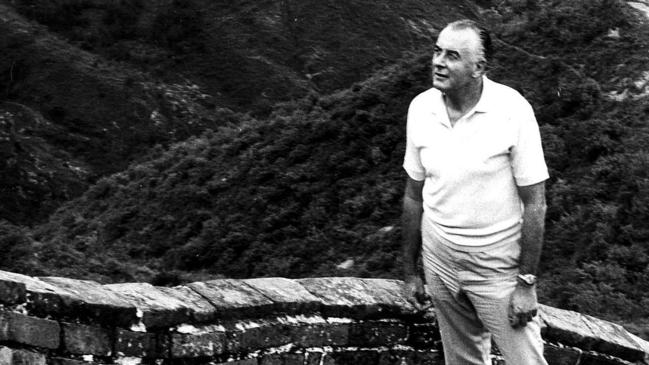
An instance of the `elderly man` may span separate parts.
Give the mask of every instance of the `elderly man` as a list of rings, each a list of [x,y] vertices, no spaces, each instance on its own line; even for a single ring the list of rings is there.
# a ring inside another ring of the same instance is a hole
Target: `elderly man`
[[[425,289],[416,267],[421,253],[425,277],[437,314],[447,365],[488,364],[492,337],[509,365],[546,364],[537,316],[536,275],[542,245],[546,205],[544,182],[548,177],[538,126],[531,106],[517,91],[488,79],[486,73],[491,51],[491,39],[486,31],[471,20],[462,20],[450,24],[439,34],[433,54],[433,87],[417,96],[410,104],[407,125],[407,144],[403,166],[408,175],[403,206],[405,292],[416,306],[422,305]]]

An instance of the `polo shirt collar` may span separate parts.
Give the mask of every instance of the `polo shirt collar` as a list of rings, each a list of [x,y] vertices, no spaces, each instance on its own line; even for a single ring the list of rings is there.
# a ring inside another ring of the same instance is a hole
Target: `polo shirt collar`
[[[483,76],[483,87],[482,92],[480,98],[478,102],[473,109],[473,112],[486,112],[492,109],[495,105],[495,101],[492,96],[493,92],[494,82],[489,79],[485,76]],[[443,97],[443,93],[439,93],[439,95],[436,99],[433,105],[432,110],[433,114],[440,115],[446,115],[446,108]]]

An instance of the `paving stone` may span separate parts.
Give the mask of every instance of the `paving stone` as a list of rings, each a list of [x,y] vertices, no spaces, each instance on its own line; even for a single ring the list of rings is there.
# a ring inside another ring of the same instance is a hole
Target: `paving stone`
[[[93,281],[80,280],[58,277],[41,277],[40,280],[67,294],[63,303],[67,313],[74,318],[80,319],[84,321],[95,321],[99,323],[128,328],[133,324],[139,322],[137,314],[136,308],[126,300],[114,292]]]
[[[3,311],[0,314],[0,341],[11,341],[26,345],[50,349],[55,349],[59,347],[60,341],[60,327],[58,322],[40,318],[32,317],[18,313]]]
[[[243,280],[246,284],[255,289],[274,302],[275,312],[279,313],[294,314],[307,314],[315,312],[320,309],[320,303],[319,299],[310,293],[300,284],[294,280],[278,277],[272,277],[268,278],[256,278]]]
[[[115,352],[117,356],[136,357],[161,358],[168,357],[167,349],[165,346],[164,336],[153,333],[141,332],[135,332],[117,328],[115,338]]]
[[[181,301],[190,309],[190,313],[192,317],[192,322],[203,323],[212,321],[217,318],[217,309],[206,299],[201,295],[192,289],[186,286],[176,286],[174,287],[157,287],[158,290],[171,297]]]
[[[226,337],[225,329],[220,326],[206,326],[198,328],[189,326],[191,328],[184,331],[186,333],[172,333],[170,343],[170,354],[172,358],[185,358],[208,357],[218,355],[224,353]]]
[[[0,271],[0,304],[8,306],[24,303],[26,302],[26,296],[27,292],[25,283],[16,280],[15,276],[11,275],[12,273]]]
[[[186,304],[178,299],[168,295],[152,285],[147,283],[124,283],[122,284],[116,284],[104,285],[103,287],[117,293],[129,303],[138,309],[142,312],[142,321],[147,328],[155,328],[172,327],[179,324],[192,322],[191,310]]]
[[[65,350],[73,354],[103,356],[110,356],[113,351],[113,345],[110,332],[104,328],[79,324],[67,323],[62,323],[63,335],[63,346]]]
[[[226,279],[211,280],[213,281],[191,283],[186,285],[207,299],[216,309],[216,315],[220,318],[230,318],[261,317],[272,313],[274,303],[259,292],[246,284],[242,280]]]
[[[309,292],[319,298],[322,304],[322,312],[324,316],[339,317],[349,317],[357,319],[372,318],[378,318],[382,316],[383,306],[379,304],[380,300],[377,299],[368,284],[361,279],[348,277],[329,277],[327,278],[309,278],[296,280]]]
[[[0,346],[0,364],[5,365],[46,365],[46,356],[41,353],[18,349],[13,349],[8,347]]]

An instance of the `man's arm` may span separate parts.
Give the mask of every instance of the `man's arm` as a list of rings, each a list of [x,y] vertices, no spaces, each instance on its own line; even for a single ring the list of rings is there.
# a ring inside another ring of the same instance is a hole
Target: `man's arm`
[[[545,190],[545,182],[541,182],[533,185],[518,187],[518,192],[524,206],[522,225],[521,250],[519,266],[519,270],[520,274],[532,274],[536,276],[540,259],[543,242],[544,226],[546,209]],[[519,282],[510,300],[510,322],[514,328],[525,326],[536,314],[538,305],[535,285],[531,286]]]
[[[422,279],[417,271],[417,263],[421,248],[421,222],[423,207],[423,199],[422,194],[424,182],[414,180],[408,176],[403,201],[402,222],[403,257],[405,281],[405,294],[409,301],[418,309],[422,309],[425,296],[425,292]]]

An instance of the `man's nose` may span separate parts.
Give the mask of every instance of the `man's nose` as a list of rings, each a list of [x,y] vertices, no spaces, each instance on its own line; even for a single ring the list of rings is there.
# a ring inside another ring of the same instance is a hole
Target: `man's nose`
[[[431,61],[433,67],[443,67],[444,65],[444,61],[445,59],[441,53],[438,54],[434,55],[433,56]]]

